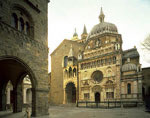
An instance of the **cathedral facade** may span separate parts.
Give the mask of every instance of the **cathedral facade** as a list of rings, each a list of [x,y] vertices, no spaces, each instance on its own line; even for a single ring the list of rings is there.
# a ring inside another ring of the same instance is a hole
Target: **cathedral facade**
[[[139,54],[136,47],[126,50],[122,50],[122,42],[123,44],[122,38],[120,33],[119,35],[117,26],[104,20],[105,16],[101,8],[99,19],[100,23],[94,26],[88,34],[85,25],[80,39],[79,40],[78,35],[75,30],[75,32],[72,39],[70,40],[65,39],[54,51],[51,55],[51,79],[50,98],[50,102],[54,104],[60,104],[75,103],[78,101],[93,101],[98,102],[110,100],[117,100],[142,101],[142,74],[141,65],[139,62]]]

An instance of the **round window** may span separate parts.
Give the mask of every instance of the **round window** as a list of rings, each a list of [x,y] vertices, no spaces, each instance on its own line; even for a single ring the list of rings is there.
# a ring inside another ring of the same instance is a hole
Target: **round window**
[[[93,71],[92,78],[93,79],[95,80],[93,81],[100,82],[103,78],[103,73],[100,71],[95,71],[94,73]]]

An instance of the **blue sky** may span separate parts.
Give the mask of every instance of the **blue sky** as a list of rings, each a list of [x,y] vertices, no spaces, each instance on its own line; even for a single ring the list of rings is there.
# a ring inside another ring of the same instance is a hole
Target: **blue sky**
[[[150,52],[146,52],[142,50],[141,49],[140,43],[145,39],[148,34],[150,34],[150,0],[51,0],[51,1],[48,6],[48,19],[49,17],[48,24],[48,34],[50,53],[52,53],[54,49],[56,49],[59,44],[65,39],[71,39],[75,28],[77,29],[77,32],[80,39],[81,32],[82,34],[84,23],[86,26],[89,33],[93,26],[99,23],[99,21],[98,17],[100,12],[100,8],[103,7],[103,11],[105,15],[105,21],[108,22],[114,23],[117,27],[118,28],[118,32],[122,35],[123,43],[123,50],[127,49],[132,48],[136,46],[140,53],[141,57],[140,61],[144,68],[145,67],[150,66],[150,59],[147,57],[150,57]]]

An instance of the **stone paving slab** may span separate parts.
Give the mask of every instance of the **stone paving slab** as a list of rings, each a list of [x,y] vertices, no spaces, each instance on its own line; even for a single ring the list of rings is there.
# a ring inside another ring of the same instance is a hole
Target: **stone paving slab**
[[[35,117],[38,118],[150,118],[150,113],[147,112],[146,113],[144,108],[121,108],[107,109],[85,108],[69,107],[52,106],[50,106],[49,111],[49,115],[40,117]],[[25,117],[24,116],[25,112],[18,113],[14,114],[10,111],[6,111],[4,112],[0,112],[0,118],[27,118]]]

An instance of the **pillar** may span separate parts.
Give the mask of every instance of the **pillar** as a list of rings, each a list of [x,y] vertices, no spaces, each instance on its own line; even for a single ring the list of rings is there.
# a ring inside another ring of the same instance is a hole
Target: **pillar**
[[[64,88],[64,97],[63,104],[66,104],[66,93]]]
[[[49,90],[41,88],[40,89],[38,88],[39,89],[32,88],[32,100],[33,98],[32,103],[33,101],[32,106],[32,116],[37,116],[48,115],[49,114],[48,109],[49,109],[48,98],[48,94]]]
[[[27,103],[26,100],[26,88],[23,88],[23,103],[26,104]]]
[[[10,88],[7,88],[7,104],[10,104]]]
[[[142,99],[142,79],[140,79],[142,78],[138,79],[138,87],[139,99]]]
[[[5,90],[1,90],[0,93],[0,111],[2,111],[6,110],[6,95]]]
[[[20,85],[18,85],[17,89],[13,89],[14,91],[14,96],[15,100],[14,103],[14,107],[13,112],[15,113],[23,111],[22,110],[23,101],[22,90],[22,86]]]

